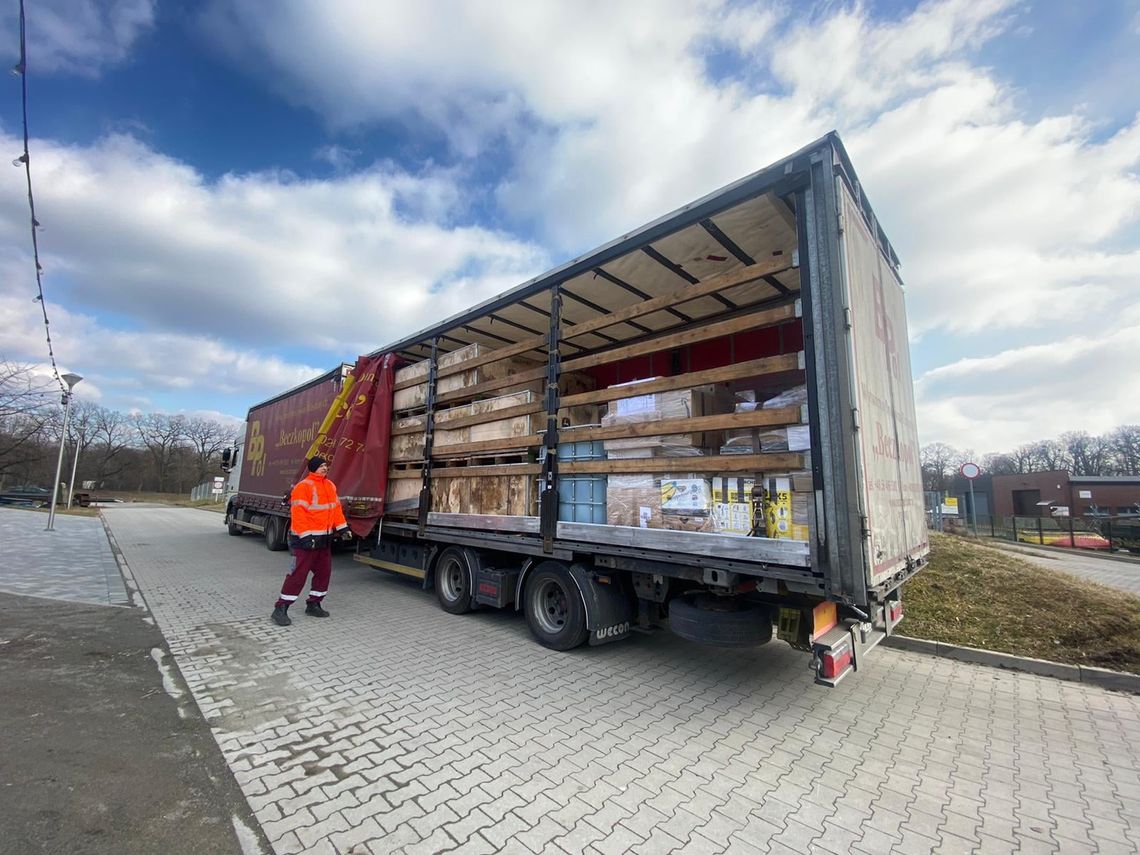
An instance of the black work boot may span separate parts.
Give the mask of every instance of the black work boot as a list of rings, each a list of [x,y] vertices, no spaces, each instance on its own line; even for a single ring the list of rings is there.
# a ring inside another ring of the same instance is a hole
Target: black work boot
[[[292,623],[291,619],[288,615],[288,605],[279,605],[275,607],[271,616],[273,621],[280,626],[288,626]]]
[[[330,613],[327,610],[323,609],[320,602],[307,602],[305,612],[306,615],[324,618],[329,616]]]

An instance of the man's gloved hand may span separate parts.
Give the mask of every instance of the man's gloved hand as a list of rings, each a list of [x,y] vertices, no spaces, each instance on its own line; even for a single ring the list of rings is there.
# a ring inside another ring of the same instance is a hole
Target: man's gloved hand
[[[339,539],[346,541],[352,540],[353,536],[351,529],[347,527],[338,531],[338,535]]]

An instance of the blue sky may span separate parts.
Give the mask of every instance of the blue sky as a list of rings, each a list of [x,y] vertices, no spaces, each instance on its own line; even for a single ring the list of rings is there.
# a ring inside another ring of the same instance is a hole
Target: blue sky
[[[1123,0],[1084,4],[1018,1],[751,3],[710,0],[545,3],[210,0],[27,0],[31,147],[47,302],[59,365],[86,376],[76,393],[114,408],[242,417],[248,405],[509,287],[789,153],[834,127],[841,132],[879,217],[904,262],[921,437],[984,453],[1077,428],[1099,433],[1140,417],[1140,225],[1140,2]],[[42,365],[47,354],[34,289],[23,174],[0,170],[0,358]],[[14,157],[20,150],[19,78],[0,82],[0,134]],[[0,21],[0,50],[16,60],[16,8],[13,3]]]

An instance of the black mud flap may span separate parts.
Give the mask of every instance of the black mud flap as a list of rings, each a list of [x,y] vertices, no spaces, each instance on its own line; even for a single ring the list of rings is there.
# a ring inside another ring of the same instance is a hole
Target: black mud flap
[[[586,613],[586,626],[589,631],[588,642],[591,646],[602,645],[628,637],[632,629],[633,606],[629,597],[623,589],[617,577],[598,573],[584,564],[572,564],[569,570],[582,595]]]

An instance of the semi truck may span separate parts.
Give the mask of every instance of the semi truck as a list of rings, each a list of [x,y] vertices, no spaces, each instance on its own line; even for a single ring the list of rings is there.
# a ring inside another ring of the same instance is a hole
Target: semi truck
[[[663,627],[692,642],[716,646],[759,646],[776,637],[809,654],[817,682],[831,687],[852,673],[902,619],[901,585],[926,565],[928,552],[903,289],[897,259],[836,132],[791,155],[487,301],[384,346],[249,410],[239,490],[226,506],[230,534],[257,532],[271,549],[284,549],[289,510],[283,500],[313,452],[328,457],[356,540],[355,561],[416,579],[451,614],[494,607],[521,610],[536,641],[555,650],[608,643]]]

